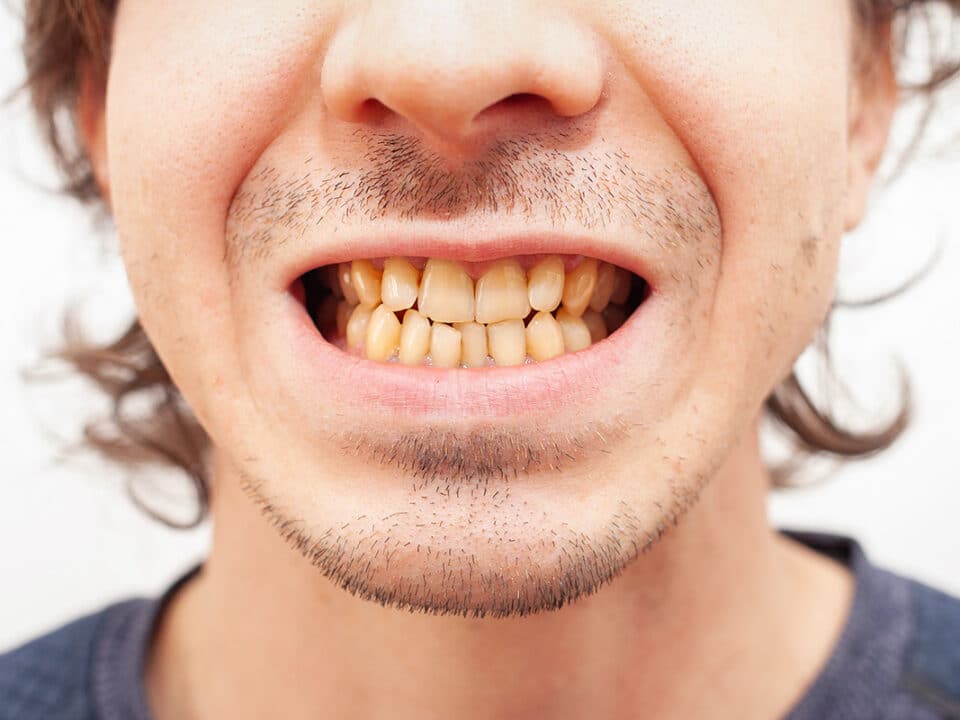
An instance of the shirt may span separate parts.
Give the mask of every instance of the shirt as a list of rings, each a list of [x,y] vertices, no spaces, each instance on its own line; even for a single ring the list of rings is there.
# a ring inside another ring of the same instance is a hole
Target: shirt
[[[853,601],[841,635],[825,665],[790,712],[786,720],[927,720],[960,719],[960,601],[925,585],[881,569],[870,563],[857,542],[837,535],[785,531],[787,535],[848,566],[856,581]],[[199,564],[173,583],[159,598],[135,598],[119,602],[76,620],[0,656],[0,720],[151,720],[143,676],[153,629],[168,599],[203,566]]]

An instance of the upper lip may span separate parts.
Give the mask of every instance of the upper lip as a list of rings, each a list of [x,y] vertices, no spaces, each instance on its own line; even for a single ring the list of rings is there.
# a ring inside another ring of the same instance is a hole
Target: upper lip
[[[430,257],[481,263],[505,257],[533,254],[583,255],[614,264],[644,278],[651,287],[657,287],[653,268],[635,247],[626,247],[594,233],[523,232],[493,233],[480,231],[436,232],[373,232],[365,230],[346,233],[340,232],[320,243],[312,244],[292,254],[280,280],[281,288],[286,290],[305,273],[319,267],[362,258],[405,257]]]

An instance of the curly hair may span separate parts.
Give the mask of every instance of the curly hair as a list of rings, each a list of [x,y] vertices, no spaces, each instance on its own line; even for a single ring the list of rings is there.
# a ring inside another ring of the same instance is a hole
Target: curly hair
[[[56,355],[107,395],[113,406],[109,416],[88,421],[84,434],[86,444],[111,460],[133,466],[165,463],[180,469],[192,480],[198,500],[195,517],[184,523],[158,513],[131,491],[131,497],[146,513],[171,526],[190,527],[202,522],[208,511],[208,479],[205,457],[210,441],[189,410],[136,318],[119,338],[105,345],[87,343],[75,322],[67,321],[65,345]],[[41,131],[65,179],[65,192],[82,201],[96,203],[100,198],[91,165],[77,132],[76,112],[83,72],[103,81],[109,65],[111,29],[118,0],[26,0],[23,50],[27,71],[26,87]],[[766,413],[789,434],[800,455],[824,454],[844,458],[865,458],[886,449],[903,433],[910,419],[910,395],[905,381],[902,405],[893,420],[871,431],[859,432],[844,427],[827,407],[819,407],[794,371],[766,399]],[[960,19],[960,0],[852,0],[862,37],[890,41],[889,28],[899,28],[893,36],[897,52],[903,51],[908,33],[918,26],[934,28],[940,13],[948,14],[952,23]],[[902,96],[921,95],[929,100],[960,73],[960,64],[955,57],[931,57],[925,78],[901,87]],[[826,323],[813,346],[829,360]],[[774,484],[788,484],[788,476],[774,474]]]

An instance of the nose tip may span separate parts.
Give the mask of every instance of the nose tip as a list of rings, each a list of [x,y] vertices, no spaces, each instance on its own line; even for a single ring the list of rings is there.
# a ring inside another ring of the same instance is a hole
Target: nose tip
[[[587,113],[596,105],[603,91],[604,68],[591,31],[568,18],[544,16],[519,0],[508,0],[469,4],[453,0],[412,2],[377,1],[367,14],[344,25],[328,46],[321,78],[324,101],[331,115],[346,122],[363,123],[379,116],[374,107],[403,118],[425,134],[447,140],[469,137],[474,131],[477,118],[488,109],[513,96],[536,96],[557,116],[572,117]]]

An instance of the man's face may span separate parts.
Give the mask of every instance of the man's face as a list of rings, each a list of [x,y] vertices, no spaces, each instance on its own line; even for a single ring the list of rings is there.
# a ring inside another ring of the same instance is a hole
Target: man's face
[[[361,595],[415,608],[501,614],[555,607],[609,579],[683,513],[744,431],[751,431],[763,400],[809,341],[830,305],[839,239],[863,193],[850,153],[851,10],[836,0],[777,1],[607,0],[372,1],[128,0],[119,7],[106,103],[106,158],[101,166],[142,323],[180,389],[212,438],[225,482],[240,482],[328,576]],[[426,335],[410,335],[405,362],[387,360],[398,344],[397,327],[413,309],[370,311],[385,298],[386,280],[366,311],[345,305],[337,328],[338,273],[319,269],[368,258],[378,272],[386,258],[408,258],[394,295],[413,292]],[[508,308],[514,289],[549,255],[560,256],[572,297],[545,309],[538,335],[506,310],[478,330],[459,326],[465,302]],[[619,267],[634,289],[604,314],[578,308],[574,284],[591,284],[593,259]],[[578,318],[610,323],[611,336],[577,352]],[[482,368],[440,368],[466,362],[470,332],[486,337],[491,357]],[[501,276],[485,283],[486,300],[462,291],[499,266]],[[356,313],[352,344],[343,322]],[[436,291],[426,302],[429,266]]]

